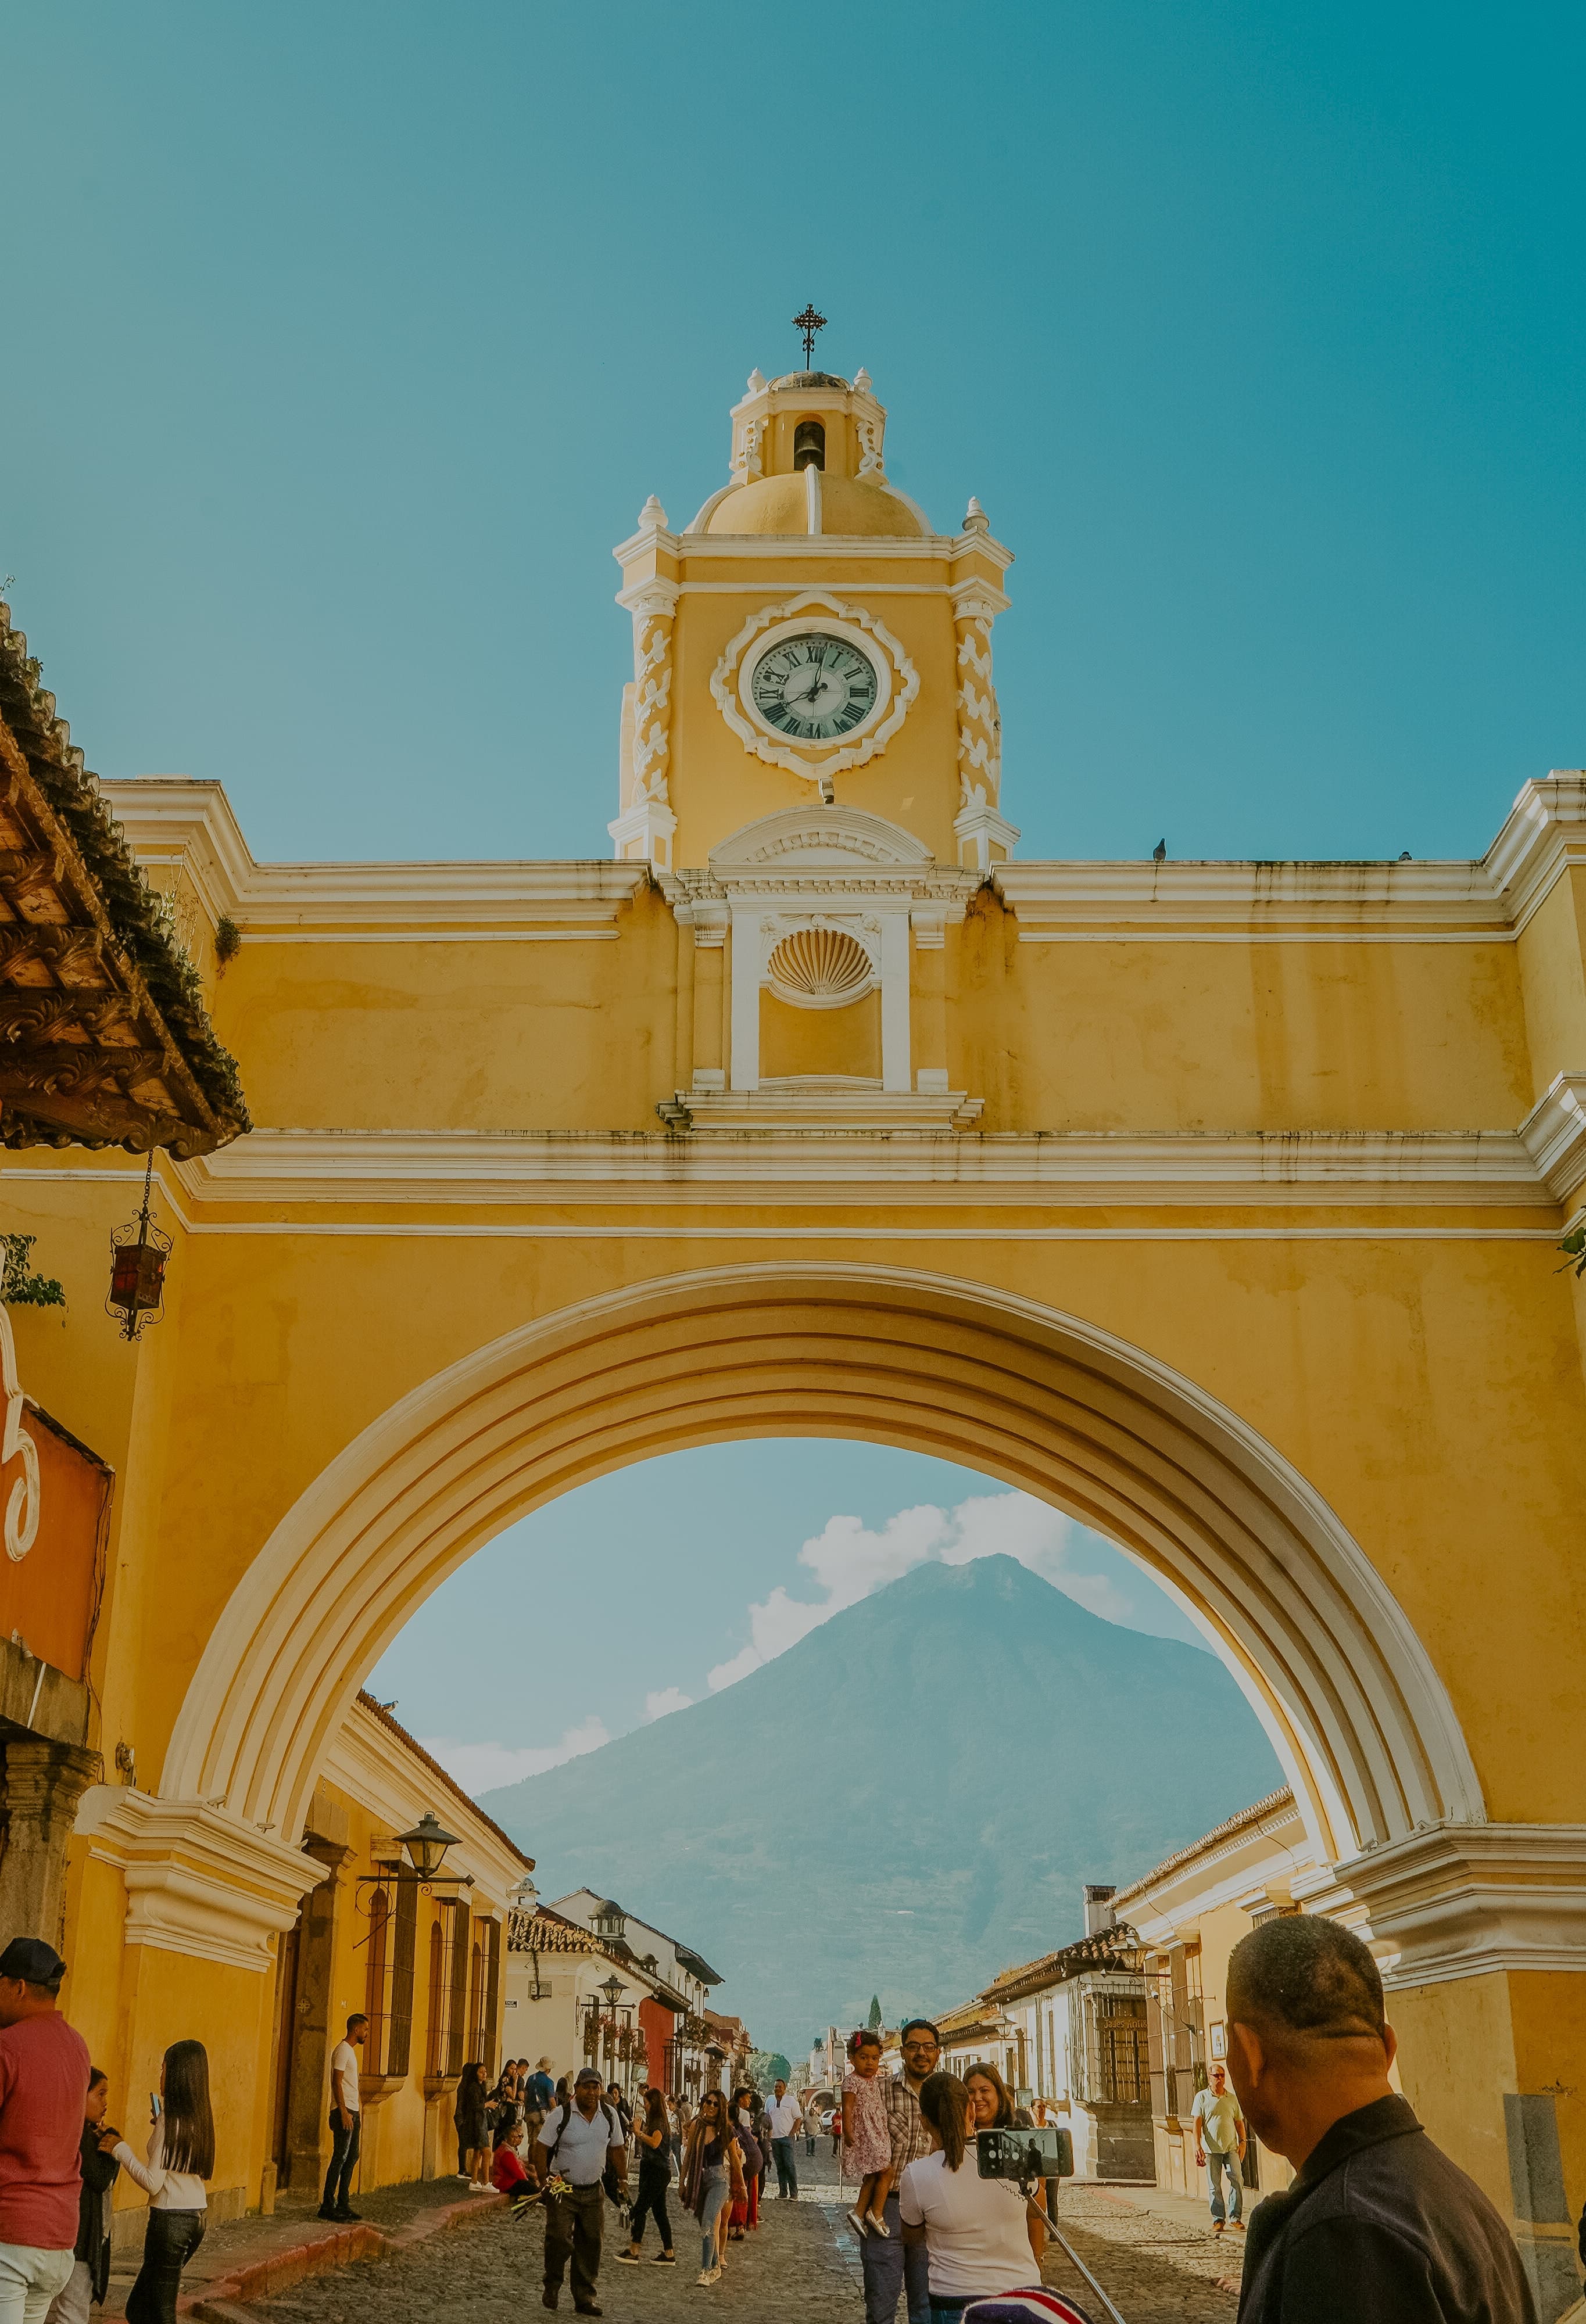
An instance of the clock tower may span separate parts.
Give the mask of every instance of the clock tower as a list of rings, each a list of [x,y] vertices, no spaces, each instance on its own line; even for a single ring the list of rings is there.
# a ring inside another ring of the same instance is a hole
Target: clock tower
[[[1000,583],[1011,559],[973,500],[959,532],[942,534],[885,473],[886,414],[864,370],[851,382],[815,370],[766,381],[756,371],[732,413],[728,479],[679,532],[652,495],[632,536],[615,550],[624,578],[618,601],[633,617],[635,678],[624,693],[619,813],[609,827],[619,859],[647,859],[663,871],[706,865],[723,843],[759,818],[787,810],[849,808],[899,826],[941,864],[982,869],[1006,858],[1017,835],[1001,814],[999,723],[992,678],[991,625],[1007,603]]]
[[[733,412],[728,479],[679,532],[653,496],[617,555],[634,632],[635,674],[622,708],[621,810],[609,827],[619,860],[649,861],[680,925],[679,1062],[689,1061],[668,1118],[692,1130],[963,1127],[978,1116],[980,1099],[950,1085],[945,1008],[947,952],[983,879],[1018,837],[1001,812],[999,731],[990,641],[1010,558],[973,500],[960,531],[942,535],[885,472],[886,414],[864,370],[852,381],[808,369],[767,383],[756,371]]]

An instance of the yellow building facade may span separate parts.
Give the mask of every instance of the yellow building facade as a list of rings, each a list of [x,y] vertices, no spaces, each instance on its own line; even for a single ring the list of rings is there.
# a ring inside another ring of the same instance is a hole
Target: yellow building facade
[[[977,504],[946,534],[887,482],[885,415],[867,378],[755,376],[732,415],[728,483],[680,530],[654,499],[617,553],[635,641],[607,862],[258,865],[218,785],[161,779],[105,787],[141,860],[172,897],[257,1127],[218,1152],[156,1165],[157,1213],[172,1239],[164,1321],[133,1348],[96,1328],[107,1230],[128,1208],[129,1157],[26,1152],[7,1164],[7,1212],[71,1297],[71,1328],[16,1317],[23,1381],[119,1479],[94,1676],[103,1757],[136,1769],[84,1795],[67,1890],[72,2013],[131,2088],[177,2034],[201,2034],[223,2060],[220,2182],[256,2201],[267,2166],[276,1948],[320,1870],[301,1846],[329,1759],[375,1659],[451,1570],[514,1517],[614,1467],[676,1448],[778,1434],[866,1437],[941,1454],[1040,1496],[1116,1539],[1176,1589],[1235,1671],[1279,1752],[1313,1860],[1303,1898],[1368,1928],[1389,1968],[1409,2096],[1512,2218],[1554,2315],[1569,2256],[1563,2207],[1586,2196],[1586,1716],[1581,1520],[1586,1449],[1579,1294],[1555,1255],[1586,1174],[1586,778],[1529,783],[1479,862],[1396,863],[1022,862],[1005,811],[992,643],[1011,560]]]

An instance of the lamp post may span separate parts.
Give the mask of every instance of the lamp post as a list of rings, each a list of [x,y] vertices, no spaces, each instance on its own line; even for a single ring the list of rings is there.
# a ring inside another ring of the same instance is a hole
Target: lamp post
[[[413,1874],[427,1885],[441,1874],[443,1859],[450,1848],[458,1843],[458,1837],[442,1829],[432,1811],[426,1810],[412,1831],[395,1836],[407,1856]]]
[[[601,1983],[598,1989],[606,1996],[609,2013],[605,2022],[605,2054],[608,2068],[616,2061],[618,2052],[618,2036],[617,2003],[627,1987],[614,1974]],[[608,2070],[606,2080],[614,2079]]]

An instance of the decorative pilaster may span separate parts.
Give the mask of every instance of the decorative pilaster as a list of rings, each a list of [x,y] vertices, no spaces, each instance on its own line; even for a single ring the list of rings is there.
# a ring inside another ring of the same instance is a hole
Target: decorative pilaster
[[[101,1775],[99,1755],[70,1744],[24,1733],[9,1738],[5,1744],[5,1777],[7,1835],[0,1868],[0,1926],[8,1935],[34,1934],[60,1949],[68,1845],[81,1797]]]
[[[993,680],[991,627],[1006,599],[987,584],[974,580],[960,584],[953,593],[958,679],[959,769],[961,808],[953,826],[960,842],[961,863],[983,869],[1006,857],[1018,834],[1000,815],[1000,716]],[[965,521],[965,535],[988,534],[988,523],[977,501],[971,500]]]
[[[670,806],[668,788],[672,676],[672,626],[679,590],[675,583],[655,576],[621,597],[633,617],[635,675],[631,696],[631,739],[624,812],[608,826],[619,859],[647,860],[670,870],[676,818]],[[653,494],[640,515],[639,534],[665,531],[665,512]]]

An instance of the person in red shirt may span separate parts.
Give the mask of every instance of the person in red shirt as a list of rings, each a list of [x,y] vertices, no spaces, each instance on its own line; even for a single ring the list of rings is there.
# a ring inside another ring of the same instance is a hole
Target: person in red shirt
[[[78,2230],[81,2182],[80,2149],[91,2064],[86,2043],[59,2013],[59,1993],[66,1963],[42,1938],[14,1938],[0,1954],[0,2324],[42,2324],[52,2301],[71,2278]]]
[[[525,2166],[521,2152],[522,2128],[515,2127],[495,2148],[491,2168],[491,2181],[496,2189],[511,2199],[514,2217],[521,2217],[526,2212],[538,2191],[538,2183]]]

